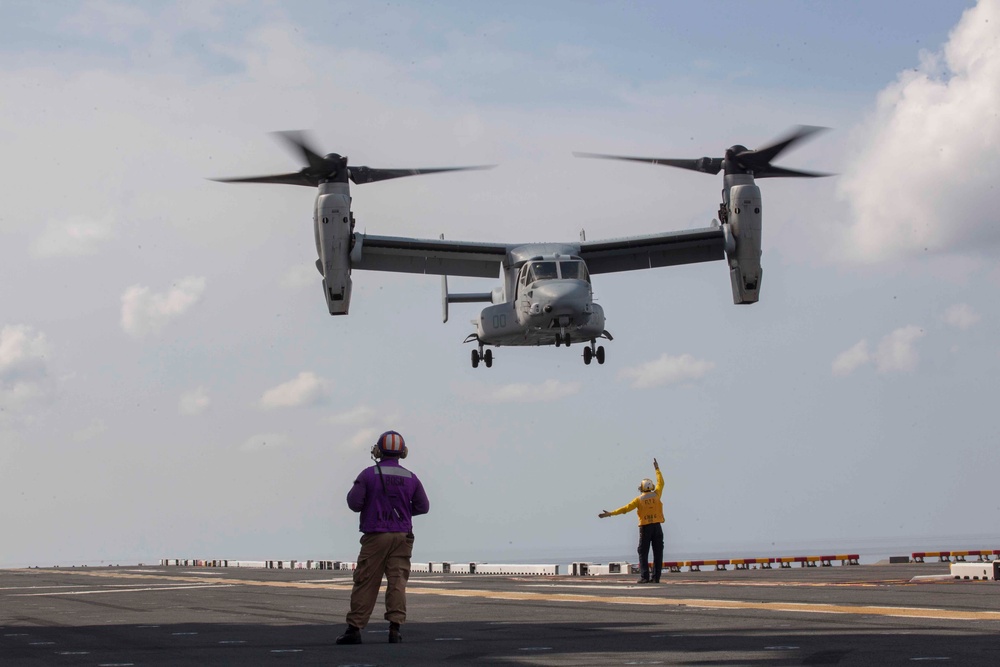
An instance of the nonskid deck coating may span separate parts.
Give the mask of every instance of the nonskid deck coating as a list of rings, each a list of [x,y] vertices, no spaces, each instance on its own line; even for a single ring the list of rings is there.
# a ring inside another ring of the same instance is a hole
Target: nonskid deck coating
[[[162,567],[84,568],[0,571],[0,664],[51,665],[291,664],[370,665],[508,664],[527,665],[698,664],[796,665],[801,664],[880,665],[931,661],[964,664],[1000,664],[1000,582],[911,581],[916,575],[947,574],[948,565],[925,564],[689,573],[671,573],[658,585],[636,585],[632,577],[511,576],[412,574],[408,592],[409,617],[402,645],[388,645],[379,606],[364,633],[363,646],[334,646],[333,639],[342,631],[351,587],[350,573],[332,571]]]

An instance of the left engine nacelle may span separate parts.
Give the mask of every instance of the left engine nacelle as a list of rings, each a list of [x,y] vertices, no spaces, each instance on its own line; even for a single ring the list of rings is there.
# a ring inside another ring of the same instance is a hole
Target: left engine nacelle
[[[762,202],[759,188],[755,185],[733,185],[730,191],[729,212],[729,227],[735,243],[732,249],[726,248],[729,262],[734,304],[749,304],[758,302],[762,273],[760,261],[761,254]]]
[[[322,183],[316,202],[314,224],[320,269],[323,275],[323,288],[330,315],[346,315],[349,311],[352,284],[351,277],[350,254],[353,229],[353,221],[350,208],[351,197],[346,183]]]

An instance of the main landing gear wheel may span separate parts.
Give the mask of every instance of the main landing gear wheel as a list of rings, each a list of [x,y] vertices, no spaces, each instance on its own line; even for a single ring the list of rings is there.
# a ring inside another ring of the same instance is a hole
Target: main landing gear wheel
[[[605,361],[605,350],[603,346],[597,346],[595,349],[595,341],[591,340],[590,346],[584,348],[583,354],[583,358],[585,365],[591,365],[592,360],[596,358],[599,364],[603,365]]]
[[[484,351],[480,349],[473,349],[471,352],[471,363],[473,368],[478,368],[481,360],[487,368],[491,368],[493,363],[493,355],[492,350],[488,349]]]

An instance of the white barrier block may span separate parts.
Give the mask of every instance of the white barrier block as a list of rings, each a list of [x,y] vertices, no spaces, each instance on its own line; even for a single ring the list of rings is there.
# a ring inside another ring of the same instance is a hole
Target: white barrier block
[[[534,565],[504,564],[480,563],[476,563],[476,574],[499,575],[559,575],[559,566],[554,564]]]
[[[430,563],[411,563],[410,570],[411,572],[430,573]]]
[[[950,567],[951,574],[955,579],[976,580],[996,580],[1000,579],[1000,561],[995,561],[991,563],[974,563],[960,562],[952,563]]]
[[[591,576],[607,575],[628,574],[630,570],[630,563],[618,563],[600,564],[593,564],[589,565],[587,574]]]

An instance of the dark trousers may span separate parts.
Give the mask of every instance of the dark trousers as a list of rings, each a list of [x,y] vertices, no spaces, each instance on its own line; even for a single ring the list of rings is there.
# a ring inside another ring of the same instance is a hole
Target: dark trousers
[[[639,537],[638,550],[640,575],[642,579],[651,580],[659,583],[662,568],[664,544],[662,526],[658,523],[639,526]],[[652,547],[653,557],[653,573],[650,577],[649,562],[649,555],[650,547]]]

